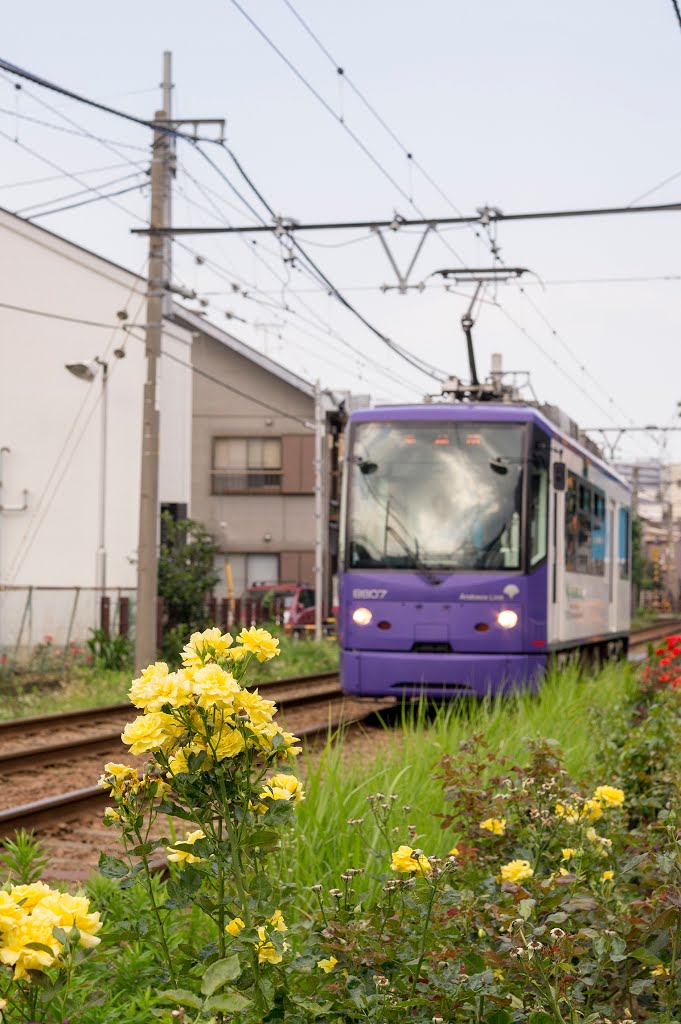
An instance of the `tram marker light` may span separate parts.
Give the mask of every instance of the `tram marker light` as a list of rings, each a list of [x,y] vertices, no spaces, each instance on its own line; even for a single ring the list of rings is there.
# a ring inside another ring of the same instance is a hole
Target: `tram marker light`
[[[497,620],[500,626],[505,629],[509,629],[515,627],[518,621],[518,616],[516,612],[510,609],[506,609],[499,612],[497,616]]]

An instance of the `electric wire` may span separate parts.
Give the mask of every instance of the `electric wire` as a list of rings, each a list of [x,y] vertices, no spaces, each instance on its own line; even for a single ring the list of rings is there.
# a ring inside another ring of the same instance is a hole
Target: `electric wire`
[[[73,172],[69,171],[62,174],[45,176],[40,178],[32,179],[22,179],[18,181],[7,183],[0,183],[0,190],[21,187],[27,187],[35,185],[49,183],[60,180],[68,176],[72,173],[82,175],[87,174],[102,173],[128,166],[130,166],[129,158],[120,163],[85,169]]]
[[[40,119],[9,108],[0,107],[0,113],[8,116],[67,134],[84,138],[93,138],[92,133],[85,130],[80,131],[76,129],[70,128]],[[122,148],[127,148],[142,152],[146,152],[146,147],[139,145],[113,140],[100,139],[100,141],[106,142],[110,142]],[[6,81],[6,76],[2,76]]]
[[[186,140],[194,144],[201,142],[211,143],[216,141],[208,138],[204,139],[197,136],[193,136],[170,127],[158,124],[152,121],[132,115],[77,93],[22,68],[0,57],[0,67],[8,72],[49,90],[88,106],[118,117],[143,127],[157,131],[163,134]]]
[[[65,194],[25,206],[12,211],[18,216],[23,216],[29,214],[29,211],[38,209],[45,206],[49,206],[56,202],[60,202],[76,198],[85,194],[89,195],[92,190],[90,186]],[[131,179],[139,177],[141,171],[135,171],[133,172],[98,184],[99,188],[104,189]]]
[[[69,178],[81,186],[88,187],[86,182],[85,182],[75,174],[67,171],[62,167],[19,140],[17,140],[0,129],[0,136],[13,144],[18,146],[26,151],[35,158],[56,170],[60,171],[64,176]],[[147,224],[145,220],[122,204],[111,198],[109,202],[130,217],[143,224]],[[102,195],[96,187],[90,185],[90,190],[101,196]]]
[[[679,6],[678,0],[671,0],[676,16],[680,29],[681,27],[681,10]]]
[[[125,188],[104,194],[90,197],[77,202],[29,215],[26,219],[32,222],[40,218],[63,212],[68,211],[103,200],[107,200],[136,191],[142,191],[150,186],[150,181],[141,181],[136,184]]]
[[[347,309],[390,349],[425,375],[440,382],[444,381],[448,375],[443,371],[416,357],[386,336],[358,311],[320,269],[295,238],[290,238],[291,245],[307,263],[315,274],[343,306]],[[277,220],[272,208],[254,184],[231,149],[224,142],[221,147],[230,157],[238,171],[273,219]],[[221,177],[226,178],[225,174],[200,146],[196,147],[214,168]]]
[[[16,305],[0,301],[0,308],[22,313],[51,319],[91,327],[113,330],[118,330],[123,328],[123,322],[119,325],[64,315],[48,311]],[[146,281],[140,280],[140,284],[146,287]],[[137,326],[126,322],[125,327]]]

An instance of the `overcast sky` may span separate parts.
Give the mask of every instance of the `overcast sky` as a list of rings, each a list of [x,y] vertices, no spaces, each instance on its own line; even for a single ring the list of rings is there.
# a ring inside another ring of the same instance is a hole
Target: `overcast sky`
[[[453,215],[456,209],[469,215],[486,204],[511,212],[627,205],[636,200],[663,204],[681,199],[681,32],[669,0],[577,0],[569,5],[536,0],[421,0],[347,0],[336,4],[297,0],[238,0],[249,15],[332,109],[329,113],[230,0],[120,2],[104,7],[74,0],[55,5],[43,0],[16,6],[3,29],[2,57],[75,91],[146,118],[158,108],[163,49],[173,53],[174,117],[226,118],[228,143],[274,212],[303,222]],[[502,352],[506,369],[528,370],[539,399],[559,405],[583,426],[675,424],[681,398],[679,212],[498,225],[502,260],[536,274],[487,292],[476,312],[475,339],[479,370],[487,373],[491,352]],[[273,237],[196,237],[175,247],[175,280],[201,293],[208,317],[300,374],[331,388],[351,388],[388,402],[419,399],[438,385],[398,357],[334,299],[325,294]],[[3,73],[0,79],[0,204],[30,216],[88,197],[72,194],[92,185],[108,194],[145,182],[149,131],[74,102]],[[480,228],[458,227],[429,235],[409,281],[426,286],[405,295],[380,289],[396,280],[378,239],[367,230],[297,235],[308,254],[363,315],[394,341],[438,368],[467,378],[466,348],[459,321],[469,301],[470,287],[446,293],[434,271],[447,267],[490,266],[489,238]],[[148,217],[148,187],[34,221],[136,271],[145,271],[147,241],[129,232]],[[191,144],[178,143],[174,224],[254,223],[254,218],[229,185]],[[224,150],[206,145],[203,149],[255,211],[268,216]],[[409,263],[420,234],[404,229],[388,238],[402,267]],[[630,435],[618,454],[642,459],[661,451],[648,435]],[[341,76],[292,12],[291,5],[345,72]],[[665,457],[681,462],[681,433],[669,435]],[[348,78],[399,139],[399,145],[351,90]]]

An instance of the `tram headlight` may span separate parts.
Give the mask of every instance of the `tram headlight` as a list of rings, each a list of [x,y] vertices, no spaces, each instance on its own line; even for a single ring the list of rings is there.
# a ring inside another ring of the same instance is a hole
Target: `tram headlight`
[[[352,615],[352,619],[357,625],[364,626],[368,625],[372,620],[372,613],[368,608],[360,607],[355,609]]]
[[[502,628],[507,629],[515,627],[518,621],[518,615],[515,611],[508,609],[498,612],[497,619],[498,623]]]

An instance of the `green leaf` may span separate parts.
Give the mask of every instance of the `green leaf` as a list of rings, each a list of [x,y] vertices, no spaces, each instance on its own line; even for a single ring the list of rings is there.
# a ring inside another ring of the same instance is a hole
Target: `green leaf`
[[[224,1012],[237,1012],[245,1010],[250,1006],[252,1001],[247,998],[238,992],[232,990],[210,997],[203,1005],[203,1013]]]
[[[506,1009],[499,1007],[491,1012],[486,1018],[487,1024],[511,1024],[513,1017],[511,1013]]]
[[[262,828],[254,831],[244,839],[243,845],[248,846],[266,846],[271,845],[279,839],[279,834],[273,829]]]
[[[530,917],[533,909],[536,904],[536,900],[529,898],[525,898],[520,901],[518,905],[518,913],[524,920],[528,920]]]
[[[160,997],[176,1004],[180,1004],[192,1007],[196,1009],[201,1009],[202,1003],[200,997],[190,991],[182,989],[172,989],[159,992]]]
[[[216,991],[229,981],[233,981],[240,975],[241,971],[238,955],[233,956],[220,960],[214,962],[207,968],[204,974],[201,987],[201,991],[204,995],[209,996],[213,995]]]
[[[108,878],[123,878],[128,875],[129,869],[127,864],[119,858],[102,853],[101,852],[98,864],[100,873]]]
[[[629,954],[632,957],[649,966],[656,966],[660,963],[660,958],[642,947],[639,947]]]
[[[47,953],[51,956],[55,956],[54,951],[51,947],[39,942],[29,942],[24,945],[28,948]]]

